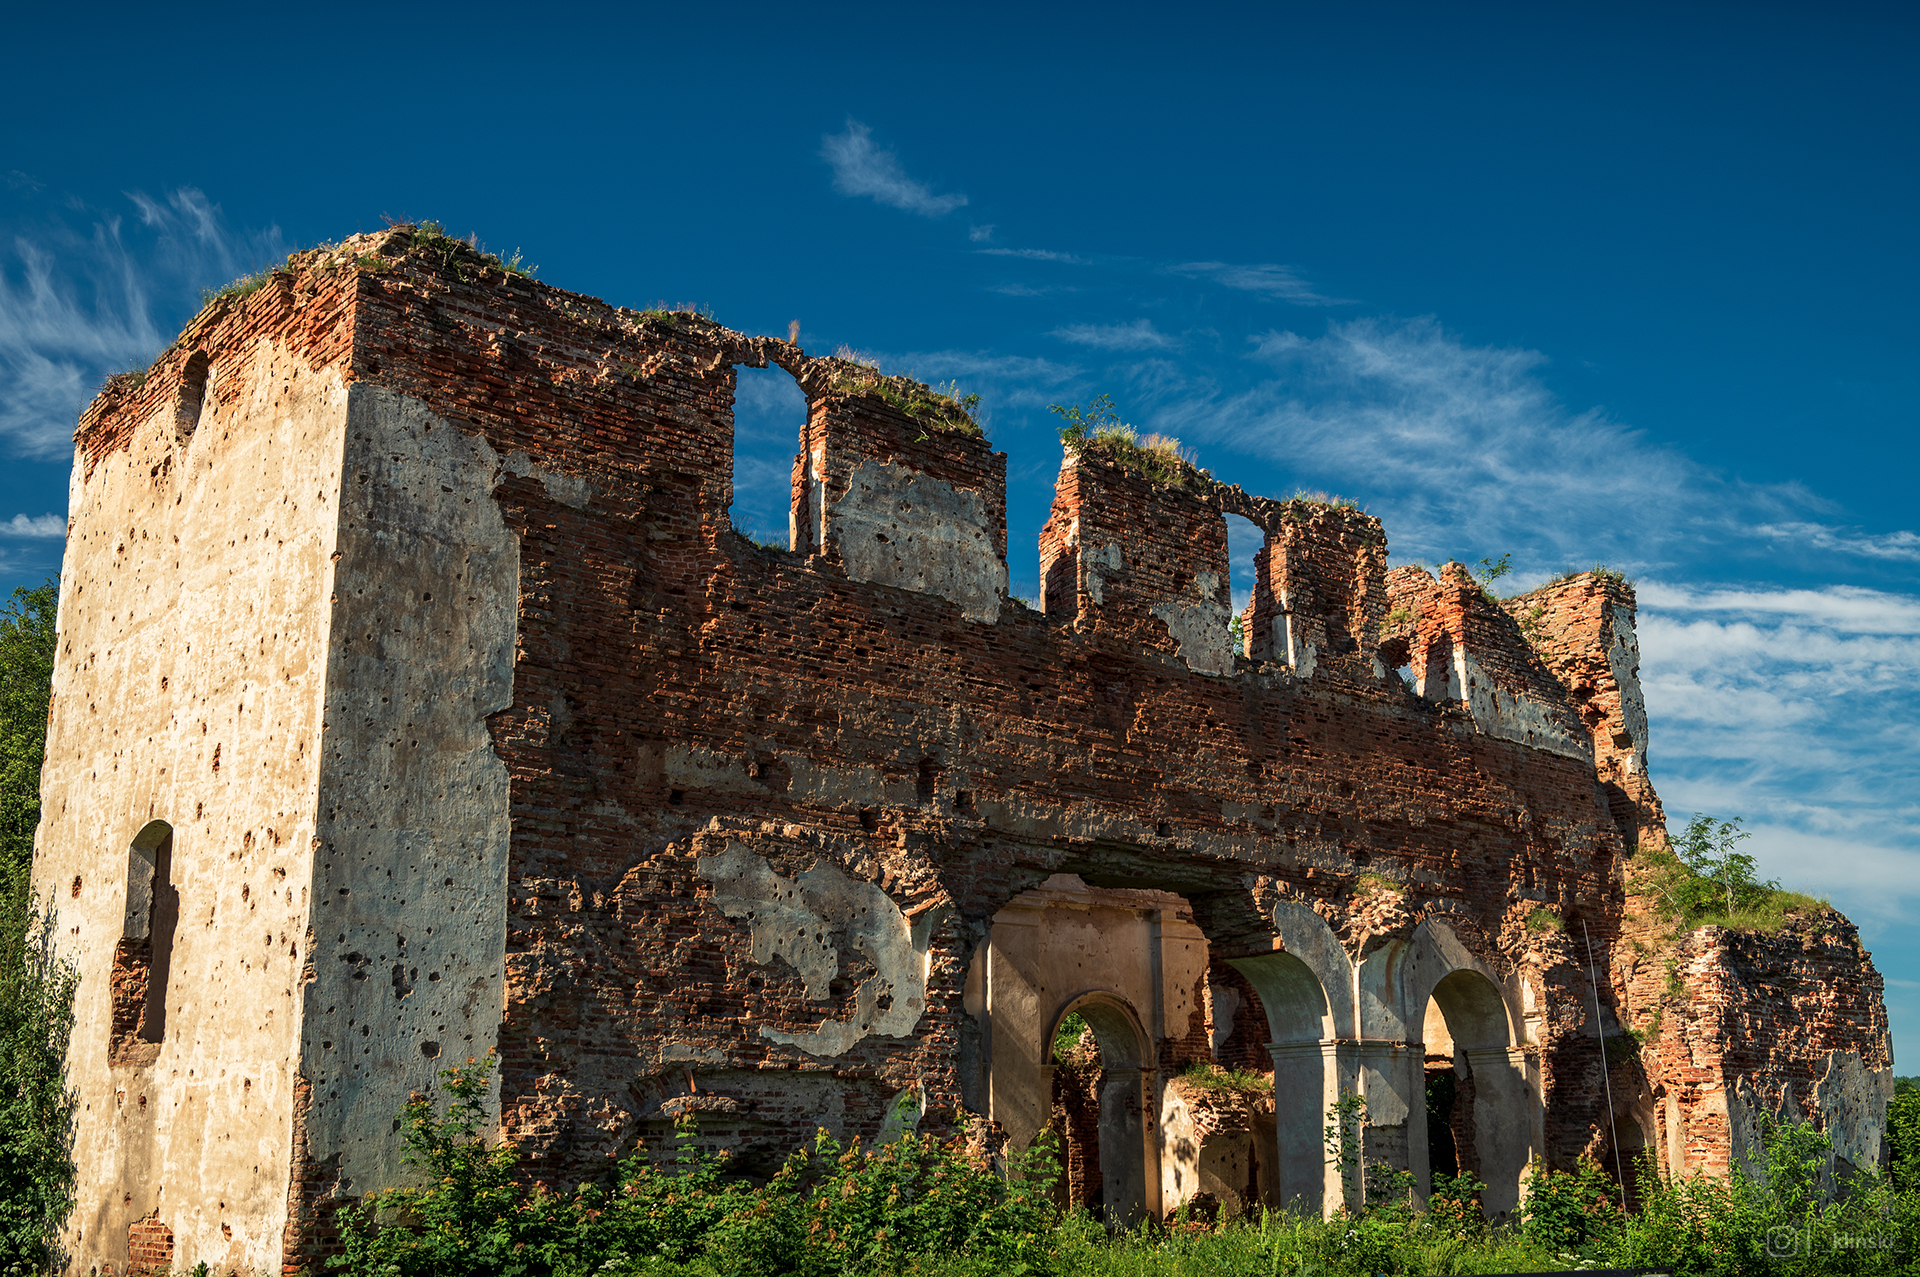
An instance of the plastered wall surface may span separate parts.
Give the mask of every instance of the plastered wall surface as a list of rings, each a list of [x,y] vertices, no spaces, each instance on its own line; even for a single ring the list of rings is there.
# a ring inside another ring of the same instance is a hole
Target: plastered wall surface
[[[605,1173],[634,1147],[659,1147],[686,1113],[748,1173],[767,1173],[816,1128],[872,1139],[909,1129],[1023,1143],[1056,1112],[1045,1034],[1078,999],[1100,1039],[1102,1064],[1073,1100],[1098,1141],[1075,1165],[1121,1212],[1164,1212],[1205,1183],[1332,1210],[1340,1198],[1319,1145],[1326,1101],[1349,1086],[1379,1105],[1370,1153],[1421,1175],[1431,1134],[1500,1180],[1496,1212],[1520,1202],[1530,1157],[1564,1166],[1607,1142],[1606,1082],[1649,1129],[1673,1114],[1664,1147],[1731,1147],[1727,1078],[1740,1071],[1763,1101],[1791,1082],[1867,1156],[1885,1031],[1869,960],[1830,920],[1813,952],[1687,940],[1682,966],[1730,1012],[1668,1010],[1691,1053],[1617,1062],[1601,1043],[1645,1015],[1628,887],[1636,853],[1659,829],[1626,584],[1590,573],[1497,603],[1461,572],[1387,571],[1385,530],[1359,510],[1252,496],[1191,467],[1156,479],[1116,449],[1091,446],[1064,465],[1041,545],[1041,609],[1006,599],[1006,456],[966,425],[911,415],[914,399],[870,369],[690,316],[632,311],[511,276],[467,249],[401,228],[302,256],[258,293],[214,308],[140,386],[114,388],[81,421],[68,624],[96,637],[61,655],[48,803],[36,880],[63,884],[82,844],[105,836],[124,875],[131,816],[154,802],[143,769],[115,772],[116,725],[67,705],[117,696],[139,665],[107,666],[121,611],[92,612],[128,502],[163,473],[141,423],[166,421],[195,343],[211,351],[215,387],[235,387],[271,329],[289,385],[327,385],[329,454],[222,390],[232,456],[255,457],[249,518],[319,495],[311,538],[261,545],[233,518],[191,531],[236,603],[201,615],[202,577],[152,558],[152,611],[193,612],[194,648],[280,587],[306,636],[307,665],[285,658],[270,698],[306,697],[308,733],[269,729],[281,806],[306,812],[277,892],[292,947],[267,1139],[278,1184],[231,1225],[238,1246],[275,1233],[287,1267],[325,1259],[334,1206],[400,1177],[394,1111],[442,1065],[498,1047],[498,1120],[533,1178],[562,1188]],[[794,462],[793,550],[756,546],[731,530],[734,368],[773,364],[794,375],[810,406]],[[126,1159],[96,1132],[85,1150],[90,1225],[197,1261],[220,1196],[210,1177],[127,1214],[109,1203]],[[200,875],[249,886],[262,819],[214,808],[176,845],[184,937]],[[1165,1080],[1212,1058],[1276,1074],[1272,1116],[1227,1118]],[[1249,517],[1265,534],[1243,652],[1226,647],[1226,513]],[[1433,1007],[1462,1091],[1447,1133],[1424,1130]],[[1786,1024],[1764,964],[1792,966],[1812,1038],[1757,1032],[1756,1007]],[[125,899],[82,896],[88,951],[98,973],[125,925]],[[155,1158],[205,1161],[211,1137],[177,1120],[152,1127]],[[228,470],[173,461],[186,503],[233,500]],[[182,728],[139,758],[212,774],[200,737]],[[96,834],[59,825],[84,761]]]
[[[303,1128],[310,1175],[345,1194],[406,1179],[390,1124],[412,1092],[429,1090],[441,1068],[488,1052],[496,1043],[503,1002],[508,797],[506,771],[493,752],[487,718],[510,705],[520,546],[504,522],[492,491],[511,472],[538,477],[534,468],[386,389],[357,383],[347,404],[343,496],[330,604],[327,720],[317,781],[320,798],[301,1063],[312,1090]]]
[[[182,442],[171,402],[163,402],[132,430],[128,450],[104,456],[84,483],[77,465],[60,611],[60,641],[33,881],[57,908],[62,952],[81,969],[70,1076],[81,1100],[74,1151],[81,1177],[65,1243],[83,1272],[96,1263],[125,1266],[130,1225],[158,1212],[171,1229],[177,1258],[245,1271],[278,1267],[285,1214],[307,938],[330,621],[325,606],[336,539],[348,392],[338,375],[264,337],[241,342],[213,367],[213,403]],[[149,1064],[109,1065],[110,968],[127,906],[129,843],[154,819],[173,824],[171,885],[179,898],[163,1035]]]

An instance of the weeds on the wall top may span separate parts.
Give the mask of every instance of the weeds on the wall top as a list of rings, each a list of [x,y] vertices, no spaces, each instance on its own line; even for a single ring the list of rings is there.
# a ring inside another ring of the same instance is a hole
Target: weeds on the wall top
[[[1066,423],[1059,432],[1064,449],[1072,456],[1094,455],[1131,470],[1156,483],[1179,487],[1210,481],[1211,476],[1197,466],[1197,457],[1175,438],[1158,434],[1139,435],[1134,428],[1120,420],[1111,395],[1101,394],[1085,406],[1054,404],[1048,408]]]
[[[426,221],[412,224],[395,224],[395,228],[408,233],[409,251],[417,251],[439,257],[442,267],[452,267],[464,282],[467,278],[463,265],[467,259],[477,259],[483,265],[523,278],[533,278],[539,266],[525,263],[521,250],[516,248],[510,258],[486,251],[474,233],[463,239],[448,235],[440,222]]]
[[[831,385],[835,394],[876,398],[915,420],[923,429],[922,441],[932,432],[952,433],[981,438],[984,432],[975,418],[980,404],[979,394],[961,392],[956,382],[930,386],[906,376],[886,376],[871,358],[841,347],[841,364]]]
[[[1321,490],[1301,487],[1294,490],[1282,500],[1286,503],[1297,503],[1343,509],[1360,510],[1360,505],[1356,500]]]
[[[1536,934],[1559,933],[1564,931],[1564,923],[1561,917],[1556,911],[1545,908],[1537,908],[1529,913],[1525,924],[1528,931]]]
[[[1211,1061],[1197,1061],[1187,1065],[1176,1077],[1191,1088],[1218,1094],[1270,1095],[1274,1093],[1274,1083],[1271,1074],[1240,1069],[1229,1069]]]

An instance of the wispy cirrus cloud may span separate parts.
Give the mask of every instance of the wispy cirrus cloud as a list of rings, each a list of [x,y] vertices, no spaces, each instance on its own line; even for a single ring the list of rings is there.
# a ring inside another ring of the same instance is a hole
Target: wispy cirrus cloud
[[[1067,252],[1039,249],[1019,249],[1003,247],[993,247],[984,249],[974,250],[982,255],[1018,258],[1029,260],[1047,261],[1082,265],[1087,264],[1087,259]]]
[[[1201,444],[1223,445],[1268,460],[1304,482],[1360,498],[1389,521],[1397,552],[1423,557],[1508,551],[1544,572],[1601,560],[1644,569],[1707,547],[1753,554],[1788,545],[1803,558],[1902,561],[1917,538],[1907,531],[1872,537],[1830,523],[1833,507],[1796,484],[1741,484],[1595,407],[1576,411],[1561,401],[1545,380],[1546,357],[1534,350],[1473,344],[1432,319],[1374,318],[1330,322],[1318,337],[1275,328],[1249,337],[1249,358],[1270,372],[1242,389],[1221,393],[1196,369],[1157,373],[1155,426]]]
[[[895,153],[875,145],[870,126],[849,118],[843,132],[823,137],[821,155],[834,171],[833,189],[846,196],[870,198],[883,205],[933,218],[943,217],[968,203],[966,195],[957,193],[935,194],[930,185],[909,176]]]
[[[1859,587],[1692,586],[1653,579],[1639,584],[1642,681],[1651,718],[1655,781],[1675,818],[1700,811],[1748,819],[1764,872],[1792,888],[1829,894],[1852,917],[1892,924],[1920,922],[1920,716],[1901,712],[1920,676],[1920,595]]]
[[[1180,344],[1178,339],[1157,329],[1149,319],[1141,318],[1128,323],[1107,324],[1072,324],[1053,330],[1052,335],[1072,343],[1097,349],[1119,351],[1165,350],[1177,348]]]
[[[126,196],[135,214],[82,208],[65,219],[15,231],[10,262],[0,258],[0,371],[10,390],[0,401],[0,442],[19,455],[51,458],[67,451],[78,414],[106,374],[117,369],[144,366],[171,340],[173,326],[190,315],[200,291],[285,258],[288,248],[276,226],[248,233],[229,228],[218,207],[197,189],[182,188],[157,199],[136,191]]]
[[[1754,533],[1774,540],[1869,559],[1920,563],[1920,534],[1904,530],[1878,535],[1865,533],[1856,529],[1836,528],[1808,522],[1757,525]]]
[[[1351,304],[1348,300],[1320,294],[1294,267],[1274,264],[1239,265],[1214,261],[1185,263],[1167,268],[1173,273],[1196,278],[1207,278],[1226,287],[1304,306],[1327,306]]]
[[[0,522],[0,536],[37,539],[64,538],[67,532],[67,519],[55,514],[49,513],[38,516],[15,514],[10,521]]]

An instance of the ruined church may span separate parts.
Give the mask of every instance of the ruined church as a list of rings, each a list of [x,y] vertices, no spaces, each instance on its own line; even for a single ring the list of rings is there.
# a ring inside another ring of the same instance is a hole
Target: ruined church
[[[1067,451],[1039,545],[1008,546],[1005,459],[958,406],[903,380],[686,313],[634,312],[530,280],[461,244],[406,226],[314,250],[206,307],[146,374],[113,379],[79,419],[34,886],[57,901],[61,951],[81,969],[72,1051],[80,1193],[64,1241],[78,1272],[320,1270],[339,1205],[406,1179],[396,1112],[453,1062],[496,1057],[498,1128],[534,1180],[568,1188],[695,1117],[700,1139],[761,1176],[817,1128],[873,1141],[907,1129],[1019,1150],[1051,1127],[1063,1146],[1066,1196],[1121,1220],[1163,1217],[1183,1203],[1335,1211],[1349,1190],[1321,1144],[1329,1104],[1363,1096],[1365,1157],[1410,1172],[1419,1195],[1438,1169],[1475,1173],[1490,1214],[1513,1211],[1536,1167],[1651,1157],[1664,1172],[1727,1171],[1771,1114],[1816,1121],[1853,1164],[1877,1163],[1892,1062],[1880,980],[1846,918],[1811,909],[1774,934],[1675,926],[1635,870],[1666,838],[1649,766],[1631,586],[1591,572],[1497,601],[1457,566],[1391,568],[1379,520],[1341,505],[1255,496],[1181,461],[1109,441]],[[736,367],[790,373],[809,405],[793,464],[789,547],[759,546],[731,527]],[[1229,638],[1228,514],[1265,534],[1237,643]],[[1041,599],[1009,595],[1008,555],[1040,561]]]

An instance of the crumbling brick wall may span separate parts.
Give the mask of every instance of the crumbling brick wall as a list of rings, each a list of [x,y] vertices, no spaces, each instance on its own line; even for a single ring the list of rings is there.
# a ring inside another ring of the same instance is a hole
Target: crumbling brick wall
[[[1354,963],[1439,927],[1512,1017],[1500,1068],[1532,1078],[1551,1159],[1591,1148],[1605,1108],[1579,923],[1597,945],[1602,1022],[1622,1003],[1616,968],[1630,837],[1657,813],[1632,710],[1636,674],[1613,655],[1632,596],[1612,582],[1566,583],[1517,611],[1491,602],[1460,572],[1388,571],[1379,521],[1351,509],[1255,498],[1190,469],[1164,483],[1095,448],[1065,465],[1042,544],[1043,610],[1006,600],[1005,463],[985,439],[868,394],[848,365],[691,316],[636,313],[509,275],[469,252],[397,230],[305,257],[250,298],[210,311],[139,387],[119,383],[83,416],[76,461],[84,483],[102,464],[152,456],[151,485],[205,485],[173,419],[193,350],[206,354],[223,431],[261,430],[293,387],[322,383],[339,478],[325,582],[289,587],[324,624],[327,726],[299,747],[314,823],[300,828],[236,794],[231,818],[311,853],[272,894],[303,913],[272,933],[298,1023],[275,1119],[288,1159],[276,1201],[285,1263],[325,1253],[325,1206],[399,1175],[390,1114],[448,1062],[498,1048],[501,1124],[540,1181],[572,1185],[697,1112],[702,1138],[765,1170],[816,1126],[875,1138],[912,1102],[922,1129],[953,1132],[992,1108],[992,991],[978,987],[995,917],[1015,897],[1062,873],[1098,890],[1152,888],[1188,902],[1202,972],[1280,952],[1277,909],[1306,910]],[[795,375],[810,404],[794,472],[794,550],[757,547],[731,530],[733,367],[772,363]],[[1267,1068],[1265,1037],[1239,1010],[1223,1039],[1201,982],[1181,1023],[1141,1023],[1160,1073],[1227,1042],[1235,1060]],[[1267,529],[1246,655],[1227,650],[1226,511]],[[64,882],[86,841],[49,803],[45,872]],[[109,555],[118,512],[87,510],[69,555]],[[175,1217],[185,1261],[216,1252],[206,1223]],[[242,397],[248,350],[281,360]],[[82,651],[109,632],[101,618],[75,612]],[[1838,950],[1820,985],[1866,967]],[[181,861],[220,865],[211,840]]]

